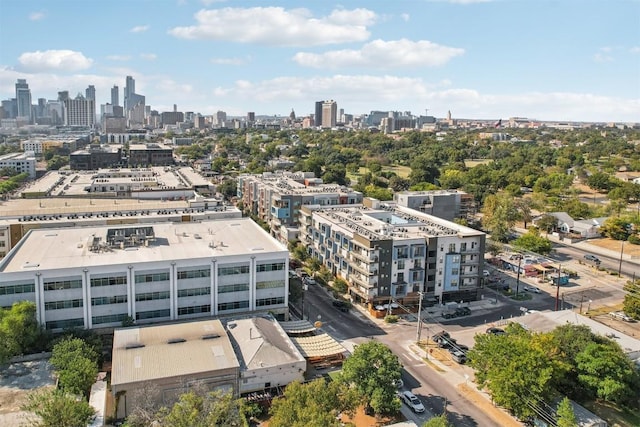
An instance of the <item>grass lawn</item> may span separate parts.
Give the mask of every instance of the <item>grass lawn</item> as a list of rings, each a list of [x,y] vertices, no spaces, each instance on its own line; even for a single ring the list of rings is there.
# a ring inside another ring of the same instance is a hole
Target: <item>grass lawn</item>
[[[633,411],[625,410],[606,402],[593,401],[584,404],[583,406],[607,421],[610,427],[633,427],[640,426],[640,408]]]
[[[487,164],[492,162],[492,160],[490,159],[465,159],[465,163],[466,167],[471,168],[477,166],[481,164]]]

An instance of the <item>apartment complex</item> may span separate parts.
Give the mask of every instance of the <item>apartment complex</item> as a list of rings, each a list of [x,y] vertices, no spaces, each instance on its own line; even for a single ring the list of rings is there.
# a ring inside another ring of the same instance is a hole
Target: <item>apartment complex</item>
[[[285,246],[276,241],[250,219],[235,218],[214,221],[95,226],[91,227],[30,230],[0,262],[0,306],[7,307],[18,301],[29,300],[36,303],[38,321],[51,331],[75,327],[92,329],[119,326],[124,319],[131,317],[139,324],[207,316],[222,316],[240,313],[271,313],[284,319],[288,311],[288,285],[287,274],[289,254]]]
[[[325,184],[311,172],[267,172],[257,175],[244,174],[238,178],[238,196],[242,201],[244,209],[269,224],[272,233],[279,241],[286,242],[298,238],[299,226],[299,214],[302,206],[313,205],[325,206],[350,205],[362,203],[363,198],[362,194],[347,187],[334,184]]]
[[[394,194],[394,201],[400,206],[404,206],[428,214],[451,221],[457,218],[466,218],[471,215],[475,214],[475,203],[472,195],[458,190],[434,190],[430,191],[407,191],[399,192]]]
[[[163,166],[172,165],[174,162],[172,148],[163,144],[155,143],[148,143],[144,144],[130,144],[129,153],[129,165],[133,167],[148,166]]]
[[[0,169],[7,168],[13,169],[19,173],[27,173],[31,179],[35,179],[36,175],[36,162],[35,153],[32,151],[27,151],[23,153],[11,153],[3,155],[0,155]]]
[[[346,206],[330,207],[304,206],[301,210],[301,229],[300,240],[307,245],[311,255],[318,259],[336,275],[348,280],[350,295],[354,301],[375,304],[387,303],[393,300],[409,306],[416,304],[422,291],[427,300],[442,302],[477,299],[482,274],[485,233],[392,203],[382,203],[368,199],[364,202],[372,206]]]

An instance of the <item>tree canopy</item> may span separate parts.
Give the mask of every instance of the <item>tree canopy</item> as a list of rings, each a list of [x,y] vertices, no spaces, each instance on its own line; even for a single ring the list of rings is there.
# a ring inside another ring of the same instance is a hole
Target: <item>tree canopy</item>
[[[4,363],[12,357],[21,354],[44,350],[48,344],[48,334],[41,328],[36,319],[36,307],[34,303],[29,301],[15,302],[9,309],[4,309],[0,308],[0,343],[0,364]]]
[[[27,400],[21,409],[32,414],[28,416],[30,426],[37,427],[82,427],[86,426],[94,414],[93,408],[84,400],[79,400],[74,396],[66,393],[60,390],[49,389],[47,390],[42,390],[31,393],[27,396]]]

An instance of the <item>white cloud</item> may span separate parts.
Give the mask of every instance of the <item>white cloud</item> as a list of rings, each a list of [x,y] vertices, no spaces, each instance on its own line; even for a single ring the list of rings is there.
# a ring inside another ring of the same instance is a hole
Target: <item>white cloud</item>
[[[157,59],[157,55],[153,53],[141,53],[140,56],[142,59],[150,61]]]
[[[366,27],[376,22],[376,14],[366,9],[342,10],[333,10],[329,16],[321,17],[314,17],[309,10],[303,8],[286,10],[279,7],[256,7],[252,8],[228,8],[209,10],[201,10],[195,14],[196,25],[184,27],[175,27],[168,32],[177,38],[219,40],[277,46],[313,46],[366,40],[370,34]]]
[[[410,15],[407,13],[402,13],[400,16],[403,21],[408,22],[410,19]]]
[[[201,0],[201,3],[206,6],[209,6],[216,3],[223,3],[227,1],[225,0]]]
[[[601,47],[593,56],[593,60],[597,62],[609,62],[613,61],[613,56],[610,54],[612,53],[614,49],[610,47]]]
[[[632,47],[629,49],[630,53],[636,54],[640,53],[640,46],[634,46],[636,47]]]
[[[130,29],[130,32],[135,33],[147,32],[146,31],[151,27],[148,25],[143,25],[141,26],[136,26]]]
[[[321,54],[307,53],[302,52],[295,55],[292,59],[302,66],[317,68],[336,68],[357,66],[364,67],[387,68],[418,66],[439,66],[445,64],[454,57],[464,54],[464,49],[443,46],[425,40],[416,42],[405,39],[394,41],[375,40],[366,44],[359,50],[353,50],[349,49],[325,52]]]
[[[45,51],[25,52],[17,59],[25,69],[31,71],[39,72],[51,70],[64,71],[77,71],[86,69],[91,67],[93,60],[86,57],[80,52],[69,50],[49,50]]]
[[[44,19],[45,15],[45,13],[41,11],[37,11],[39,12],[32,12],[29,16],[29,20],[34,21],[38,21]]]
[[[219,65],[233,65],[237,66],[240,65],[244,65],[250,62],[251,58],[247,56],[247,57],[243,58],[239,57],[231,58],[212,58],[210,61],[211,63]]]
[[[108,55],[106,58],[113,61],[127,61],[131,59],[131,56],[129,55]]]

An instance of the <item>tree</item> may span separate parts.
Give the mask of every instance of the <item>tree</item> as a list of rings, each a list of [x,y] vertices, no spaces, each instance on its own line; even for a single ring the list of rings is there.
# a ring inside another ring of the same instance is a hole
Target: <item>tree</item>
[[[49,389],[34,392],[29,394],[26,402],[21,409],[32,414],[29,418],[29,425],[36,427],[82,427],[86,426],[94,414],[94,410],[86,401],[78,399],[60,390]]]
[[[627,292],[624,297],[623,305],[623,309],[625,313],[636,320],[640,320],[640,279],[635,279],[635,282],[629,281],[627,282],[623,289]]]
[[[41,327],[38,323],[36,317],[36,307],[34,303],[29,301],[15,302],[9,309],[4,309],[0,308],[0,343],[0,364],[4,363],[10,358],[17,355],[45,349],[49,341],[45,331]]]
[[[609,237],[615,240],[627,240],[629,235],[630,223],[625,218],[621,217],[610,217],[604,221],[600,229],[602,235]]]
[[[578,423],[570,400],[566,397],[558,404],[557,411],[557,427],[578,427]]]
[[[517,248],[533,252],[540,254],[547,254],[551,251],[552,247],[551,242],[547,238],[540,236],[539,230],[535,227],[531,227],[527,233],[519,237],[512,242],[512,245]]]
[[[536,224],[539,229],[545,231],[546,233],[550,233],[556,230],[558,223],[558,219],[552,215],[545,214],[538,220]]]
[[[519,214],[512,197],[503,194],[497,195],[489,195],[485,200],[482,210],[482,224],[486,230],[490,232],[492,238],[500,242],[506,242],[519,216]]]
[[[160,424],[164,427],[194,427],[227,426],[248,427],[248,422],[244,413],[243,406],[243,400],[234,398],[231,393],[213,392],[202,395],[190,390],[190,392],[180,395],[178,402],[173,405],[170,410],[165,409],[160,412]]]
[[[68,165],[69,163],[69,157],[62,157],[64,156],[54,155],[47,163],[47,170],[58,170],[64,166]]]
[[[440,416],[437,416],[430,419],[421,426],[423,427],[454,427],[454,425],[448,421],[445,414],[441,414]]]
[[[397,357],[387,346],[376,341],[369,341],[356,347],[352,355],[344,361],[341,381],[355,388],[367,406],[372,408],[377,413],[396,413],[400,408],[401,404],[396,392],[393,382],[399,380],[401,376],[401,366]]]
[[[274,400],[270,410],[271,417],[268,424],[273,427],[339,427],[341,424],[336,415],[341,412],[351,413],[357,405],[357,396],[354,390],[350,389],[344,384],[333,381],[327,383],[324,379],[318,379],[312,382],[304,384],[297,382],[290,383],[285,389],[284,395]]]
[[[57,372],[59,379],[59,386],[64,390],[73,394],[87,394],[92,384],[94,383],[98,373],[98,365],[99,355],[92,346],[88,344],[82,339],[73,337],[67,337],[54,345],[50,362]]]

